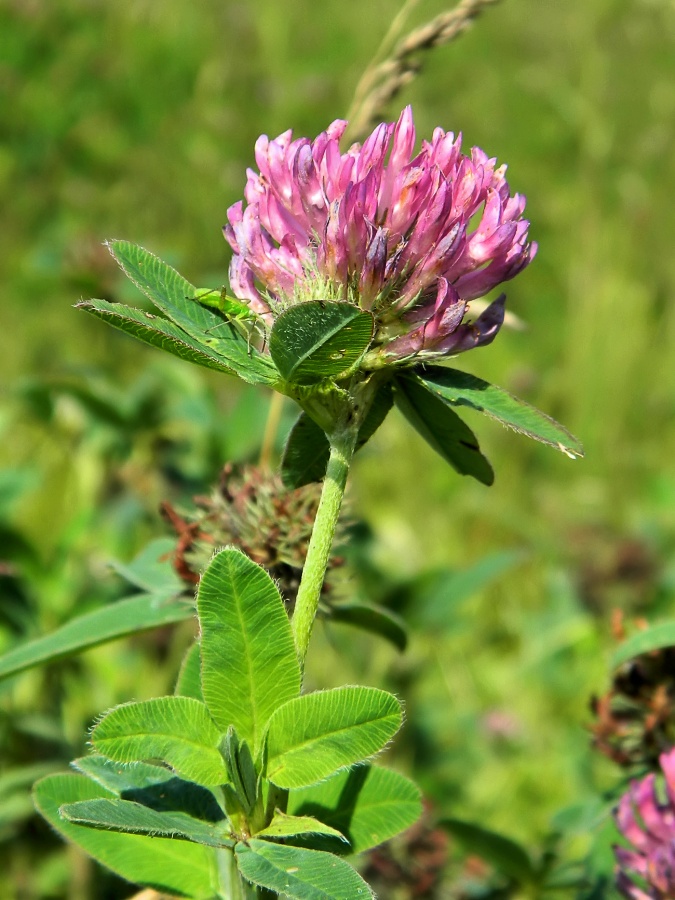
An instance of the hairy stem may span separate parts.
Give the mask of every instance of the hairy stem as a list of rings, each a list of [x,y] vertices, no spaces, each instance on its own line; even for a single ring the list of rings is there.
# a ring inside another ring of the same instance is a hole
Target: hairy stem
[[[309,642],[319,602],[334,535],[343,498],[349,469],[356,442],[357,432],[353,427],[330,436],[330,455],[320,500],[299,588],[292,623],[296,647],[301,666],[304,666]]]
[[[230,850],[219,850],[218,855],[218,865],[220,885],[220,891],[219,896],[224,900],[256,900],[260,895],[257,887],[248,883],[240,874],[236,864],[234,852]]]

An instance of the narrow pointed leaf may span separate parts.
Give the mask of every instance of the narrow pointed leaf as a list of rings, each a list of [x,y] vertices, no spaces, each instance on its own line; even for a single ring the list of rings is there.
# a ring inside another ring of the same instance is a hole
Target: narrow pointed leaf
[[[199,641],[195,641],[188,650],[183,660],[177,681],[176,687],[174,692],[176,696],[181,696],[190,697],[204,703],[201,687],[201,664],[200,645]]]
[[[135,802],[118,799],[101,798],[64,804],[59,810],[60,815],[68,821],[97,828],[127,833],[138,833],[184,840],[216,848],[233,845],[229,831],[224,827],[211,824],[192,817],[181,812],[159,812]]]
[[[347,840],[338,830],[310,816],[299,816],[289,815],[277,810],[270,824],[264,829],[256,833],[256,838],[276,839],[309,834],[331,836],[347,844]]]
[[[30,819],[35,814],[30,792],[31,787],[36,780],[50,774],[61,767],[57,759],[49,762],[35,763],[7,768],[0,775],[0,833],[4,841],[14,834],[16,828],[20,823]]]
[[[405,599],[405,618],[416,625],[439,632],[446,632],[456,626],[458,620],[456,613],[460,605],[486,587],[503,574],[524,561],[526,556],[522,550],[507,550],[485,556],[469,567],[453,571],[445,568],[429,572],[413,581]]]
[[[228,548],[214,557],[200,580],[197,601],[201,626],[202,692],[212,717],[224,732],[233,724],[239,737],[248,742],[255,755],[258,751],[266,724],[275,710],[300,692],[300,671],[290,624],[277,588],[267,573],[238,549]]]
[[[5,768],[0,776],[0,817],[3,810],[2,804],[16,792],[21,791],[22,793],[39,779],[54,772],[60,766],[60,762],[57,759],[45,762],[32,763]]]
[[[195,364],[239,377],[252,384],[272,384],[278,380],[278,375],[271,360],[257,351],[231,324],[220,322],[216,333],[187,332],[168,319],[137,309],[99,299],[94,299],[77,303],[76,308],[84,309],[102,320],[142,341]]]
[[[372,604],[353,602],[333,604],[330,609],[330,621],[344,623],[385,638],[402,652],[406,649],[408,637],[403,620],[383,607]]]
[[[328,853],[277,844],[268,841],[252,839],[247,844],[239,843],[235,849],[239,870],[248,881],[295,900],[364,900],[374,897],[372,890],[348,863]]]
[[[222,736],[211,718],[205,705],[194,699],[182,697],[162,697],[146,701],[121,705],[109,712],[95,727],[90,738],[94,749],[117,762],[131,762],[153,758],[162,759],[184,778],[206,786],[222,784],[228,781],[226,768],[218,748]]]
[[[199,291],[171,267],[142,247],[125,241],[111,241],[107,245],[111,253],[126,274],[147,297],[170,319],[201,345],[207,344],[208,353],[214,353],[218,359],[225,359],[239,377],[251,383],[272,383],[279,379],[271,360],[251,346],[250,341],[229,322],[224,322],[220,314],[195,300]]]
[[[494,482],[494,474],[488,460],[482,455],[475,435],[447,404],[424,386],[421,381],[406,377],[401,377],[396,380],[395,389],[395,402],[408,420],[426,441],[458,472],[463,475],[470,475],[487,486]]]
[[[622,643],[614,653],[612,657],[612,667],[616,668],[636,657],[653,651],[675,646],[675,621],[667,621],[653,626],[634,634]]]
[[[22,671],[82,652],[96,646],[125,636],[187,619],[195,615],[193,605],[181,602],[159,601],[158,595],[140,595],[115,602],[93,612],[77,617],[50,634],[29,641],[12,649],[0,657],[0,678],[4,678]]]
[[[313,301],[297,304],[280,315],[275,323],[270,336],[270,353],[282,377],[289,382],[299,384],[311,384],[326,378],[336,378],[355,365],[368,348],[373,337],[374,325],[373,315],[347,303],[323,303]]]
[[[172,563],[176,547],[176,538],[167,537],[153,540],[141,550],[131,562],[125,564],[114,559],[110,563],[111,567],[120,575],[130,583],[149,594],[160,593],[164,596],[172,593],[176,595],[184,591],[185,587],[184,583],[177,574]]]
[[[343,833],[349,842],[349,853],[360,853],[380,844],[413,825],[422,813],[421,793],[414,783],[395,771],[377,766],[365,765],[342,771],[318,784],[289,792],[288,814],[314,817]]]
[[[153,838],[142,835],[120,834],[98,830],[68,822],[60,816],[58,810],[64,804],[99,798],[111,798],[111,794],[99,785],[80,775],[65,774],[49,776],[38,783],[34,789],[34,797],[37,808],[53,828],[111,870],[131,882],[163,893],[202,900],[208,900],[214,896],[215,874],[215,852],[208,847],[159,837]]]
[[[379,689],[360,687],[344,687],[302,696],[288,702],[275,713],[270,720],[267,744],[267,777],[276,785],[283,788],[301,787],[318,782],[341,768],[352,765],[369,757],[380,751],[399,729],[402,719],[401,705],[395,696]]]
[[[580,442],[555,420],[504,390],[477,377],[454,369],[436,366],[426,366],[418,371],[415,377],[437,396],[454,407],[467,407],[484,413],[520,433],[559,449],[573,458],[583,457],[583,448]]]
[[[281,467],[282,479],[286,487],[294,489],[313,482],[321,481],[325,474],[330,452],[328,441],[324,431],[303,411],[290,432],[284,451]],[[359,431],[356,447],[357,451],[372,437],[386,417],[393,403],[393,393],[390,382],[381,387]]]
[[[465,848],[469,853],[477,855],[493,866],[501,873],[521,884],[530,884],[537,881],[537,873],[527,851],[520,845],[511,839],[472,823],[452,818],[442,820],[439,824],[447,829]]]
[[[256,384],[275,381],[277,376],[270,359],[251,346],[249,340],[209,305],[200,303],[197,299],[202,291],[192,285],[175,270],[153,254],[138,245],[124,241],[110,241],[107,245],[111,253],[131,281],[177,326],[201,344],[205,344],[219,357],[229,360],[239,376]]]
[[[232,375],[236,374],[233,364],[197,341],[171,322],[161,317],[117,303],[111,303],[97,298],[76,304],[76,308],[87,311],[111,325],[152,346],[170,353],[186,361]]]
[[[205,333],[222,322],[216,312],[193,299],[197,294],[197,289],[174,269],[156,256],[140,246],[127,241],[113,240],[106,244],[110,252],[130,280],[167,316],[182,329],[189,331],[194,328],[199,333]]]

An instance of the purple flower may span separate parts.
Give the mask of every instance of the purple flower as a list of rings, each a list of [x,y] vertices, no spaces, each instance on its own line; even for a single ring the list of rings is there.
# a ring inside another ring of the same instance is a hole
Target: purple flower
[[[347,301],[373,312],[376,322],[375,349],[368,357],[373,367],[399,360],[456,353],[492,341],[504,319],[504,297],[495,300],[473,323],[465,321],[469,302],[518,274],[533,259],[537,244],[527,242],[529,222],[522,217],[526,198],[510,192],[503,167],[476,147],[468,157],[461,153],[461,139],[439,128],[414,157],[415,132],[411,109],[407,106],[396,123],[379,125],[364,143],[340,153],[339,142],[347,123],[338,119],[312,142],[305,138],[293,140],[290,130],[272,141],[262,135],[256,143],[257,172],[249,168],[244,203],[239,202],[230,207],[224,233],[234,252],[230,270],[231,289],[269,323],[288,306],[311,299]]]
[[[622,895],[633,900],[667,900],[675,897],[675,748],[660,756],[660,764],[665,776],[665,800],[660,802],[655,787],[655,775],[651,774],[639,781],[633,781],[620,802],[615,814],[617,826],[634,849],[615,846],[614,851],[618,863],[617,872],[617,886]],[[637,875],[642,886],[633,880],[632,875]]]

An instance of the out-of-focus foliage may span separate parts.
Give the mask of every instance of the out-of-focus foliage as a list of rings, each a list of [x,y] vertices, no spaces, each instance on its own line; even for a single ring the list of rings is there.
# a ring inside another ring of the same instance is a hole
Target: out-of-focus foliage
[[[526,845],[538,867],[549,851],[570,862],[585,855],[595,826],[594,858],[608,871],[603,792],[617,787],[618,772],[588,751],[589,696],[609,688],[610,609],[657,619],[672,612],[675,532],[675,234],[670,199],[675,192],[675,9],[669,0],[585,0],[539,4],[502,0],[456,43],[426,55],[423,72],[400,99],[413,104],[420,137],[440,124],[508,163],[511,186],[526,194],[539,256],[508,289],[509,305],[528,326],[465,360],[475,374],[504,386],[557,418],[584,442],[586,459],[573,462],[476,416],[469,419],[496,471],[491,489],[458,477],[393,415],[357,457],[351,493],[351,518],[368,520],[371,539],[358,527],[352,549],[353,593],[403,615],[412,629],[406,654],[337,624],[318,631],[307,669],[311,688],[361,681],[394,690],[407,701],[407,721],[391,762],[415,777],[432,800],[435,816],[471,821]],[[265,392],[167,358],[71,308],[82,297],[141,302],[100,243],[108,237],[137,241],[176,265],[193,284],[223,284],[230,255],[219,232],[228,205],[240,198],[256,136],[288,129],[311,136],[348,109],[354,86],[399,5],[395,0],[349,3],[121,0],[111,5],[91,0],[8,0],[0,5],[0,207],[3,308],[0,425],[0,652],[129,593],[107,563],[130,559],[165,528],[157,512],[161,500],[182,504],[210,488],[225,460],[248,461],[259,454],[269,400]],[[83,736],[96,713],[119,702],[169,693],[193,629],[187,624],[109,645],[0,684],[0,897],[124,898],[132,891],[62,846],[31,810],[25,789],[35,779],[83,753]],[[500,876],[466,862],[452,835],[443,896],[505,895]],[[419,0],[410,22],[419,23],[444,8],[439,0]],[[282,417],[276,452],[296,413],[288,407]]]

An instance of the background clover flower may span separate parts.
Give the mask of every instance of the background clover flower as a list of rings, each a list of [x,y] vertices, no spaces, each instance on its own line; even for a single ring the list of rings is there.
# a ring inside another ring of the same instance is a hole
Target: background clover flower
[[[659,799],[655,785],[655,774],[650,774],[638,781],[634,781],[620,802],[615,814],[617,826],[634,849],[615,846],[614,851],[618,863],[617,886],[622,895],[633,900],[668,900],[675,897],[675,748],[660,756],[660,764],[665,777],[666,798],[662,803]],[[644,886],[633,881],[635,874]]]
[[[430,142],[424,141],[420,152],[414,156],[415,134],[412,112],[407,106],[396,123],[379,125],[362,145],[355,144],[342,154],[338,145],[347,123],[338,119],[312,142],[305,138],[293,140],[290,130],[271,141],[264,135],[258,139],[255,154],[259,172],[249,169],[245,192],[246,206],[241,201],[230,207],[224,233],[234,252],[229,274],[232,291],[269,321],[290,305],[311,299],[348,301],[374,313],[376,323],[375,347],[394,359],[461,352],[492,340],[503,322],[504,297],[497,299],[472,323],[465,321],[469,302],[515,276],[533,259],[537,244],[527,242],[529,223],[523,216],[525,197],[511,193],[503,167],[477,147],[467,156],[461,153],[461,138],[437,128]]]

